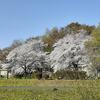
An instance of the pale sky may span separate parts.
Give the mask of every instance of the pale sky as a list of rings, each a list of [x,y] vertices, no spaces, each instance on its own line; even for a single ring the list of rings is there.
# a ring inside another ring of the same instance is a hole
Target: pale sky
[[[78,22],[82,24],[97,25],[100,21],[100,0],[0,0],[0,48],[3,48],[9,46],[12,42],[13,40],[20,39],[25,39],[30,37],[33,36],[41,35],[45,33],[45,29],[48,28],[50,29],[56,26],[58,27],[62,27],[72,22]]]

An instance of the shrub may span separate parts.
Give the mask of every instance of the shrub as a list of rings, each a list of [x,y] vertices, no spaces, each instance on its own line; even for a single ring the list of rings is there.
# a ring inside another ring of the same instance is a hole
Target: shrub
[[[47,73],[43,73],[42,76],[43,79],[49,79],[49,75]]]
[[[86,79],[87,75],[86,76],[86,72],[82,71],[78,71],[64,70],[61,70],[57,71],[57,72],[53,74],[53,77],[57,79],[72,79],[70,80],[75,79]]]
[[[90,35],[95,28],[95,26],[91,26],[83,24],[79,24],[77,21],[76,23],[72,23],[67,26],[70,28],[75,32],[76,32],[82,29],[87,31],[88,35],[89,33]]]
[[[18,74],[13,76],[15,78],[22,79],[23,77],[23,75],[22,74]]]
[[[40,79],[38,80],[42,79],[42,73],[40,72],[36,72],[38,73],[35,73],[37,79]]]
[[[31,78],[35,79],[36,78],[36,74],[37,73],[33,72],[32,71]]]

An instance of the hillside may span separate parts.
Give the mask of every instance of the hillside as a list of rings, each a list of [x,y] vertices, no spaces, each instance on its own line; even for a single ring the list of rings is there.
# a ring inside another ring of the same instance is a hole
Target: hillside
[[[71,23],[71,24],[65,27],[60,29],[54,28],[47,33],[42,37],[28,39],[20,45],[18,45],[11,49],[8,53],[8,54],[5,59],[2,59],[5,61],[1,61],[1,65],[4,70],[6,68],[11,70],[11,74],[15,75],[17,74],[30,73],[37,68],[43,68],[44,71],[51,71],[51,68],[53,68],[55,73],[58,70],[62,69],[79,70],[86,71],[89,76],[89,67],[91,62],[90,62],[88,57],[86,53],[85,45],[85,42],[91,39],[91,36],[92,30],[96,27],[92,26],[83,25],[76,23]]]

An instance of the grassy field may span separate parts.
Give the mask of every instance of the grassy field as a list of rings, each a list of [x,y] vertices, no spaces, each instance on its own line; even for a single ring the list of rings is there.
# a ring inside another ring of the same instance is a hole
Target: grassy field
[[[0,100],[100,100],[100,80],[42,80],[24,79],[11,79],[5,80],[7,79],[4,79],[0,80]]]

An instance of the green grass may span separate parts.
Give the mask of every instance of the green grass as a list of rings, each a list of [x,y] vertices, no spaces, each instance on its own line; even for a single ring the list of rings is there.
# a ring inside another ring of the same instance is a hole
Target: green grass
[[[10,79],[6,80],[2,79],[1,81],[0,79],[0,100],[100,100],[100,80],[69,80],[42,80],[24,79]]]

